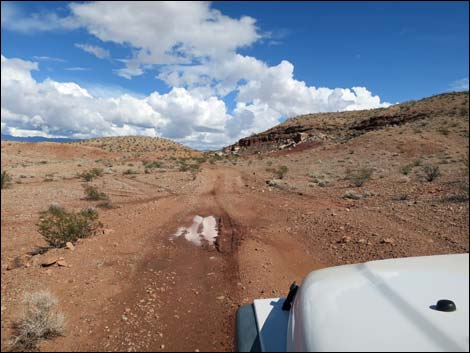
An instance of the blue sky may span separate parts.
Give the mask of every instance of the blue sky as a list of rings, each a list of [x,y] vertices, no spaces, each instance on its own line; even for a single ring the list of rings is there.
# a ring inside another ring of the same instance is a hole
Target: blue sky
[[[469,42],[468,2],[226,2],[181,4],[179,8],[151,2],[138,5],[122,3],[112,6],[89,3],[43,2],[2,2],[2,129],[10,133],[81,137],[130,133],[168,137],[194,147],[215,148],[248,134],[268,128],[283,119],[301,113],[372,108],[424,97],[452,90],[468,90]],[[74,101],[71,106],[82,104],[94,117],[83,122],[87,127],[61,121],[47,114],[51,111],[79,116],[84,112],[68,112],[41,96],[47,88],[49,93]],[[32,76],[35,86],[21,86],[16,89],[30,92],[28,108],[14,111],[20,97],[4,96],[3,91],[13,83],[3,78],[4,68]],[[148,112],[139,118],[128,118],[131,107]],[[37,69],[25,68],[22,62],[37,63]],[[124,96],[134,97],[135,101],[115,100]],[[178,114],[192,115],[191,119],[183,119]],[[124,24],[120,20],[127,14],[131,14]],[[112,117],[105,112],[111,109],[116,112]]]

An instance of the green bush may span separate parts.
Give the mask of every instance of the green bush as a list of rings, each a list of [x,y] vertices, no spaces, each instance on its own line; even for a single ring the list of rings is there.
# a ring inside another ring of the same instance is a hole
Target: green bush
[[[348,180],[352,183],[357,187],[359,187],[363,185],[366,181],[370,179],[373,173],[373,169],[369,168],[361,168],[361,169],[354,171],[352,171],[348,169],[346,173],[346,180]]]
[[[100,192],[97,187],[90,185],[83,185],[87,201],[88,200],[96,201],[101,200],[109,200],[109,196],[105,193],[104,192]]]
[[[422,164],[421,160],[416,160],[408,164],[401,167],[400,170],[402,174],[406,175],[410,174],[414,167],[419,166]]]
[[[142,162],[145,167],[145,168],[149,169],[160,168],[164,165],[161,162],[157,161],[151,161],[153,162],[148,161],[144,161]]]
[[[91,170],[81,173],[80,176],[81,177],[86,181],[88,182],[93,180],[93,179],[97,177],[101,177],[103,174],[103,169],[101,168],[92,168]]]
[[[3,189],[7,187],[10,184],[11,180],[11,176],[7,173],[9,172],[4,171],[2,172],[1,173],[1,189]]]
[[[413,168],[414,167],[410,164],[405,165],[400,168],[401,173],[405,175],[409,175],[411,172]]]
[[[435,166],[427,164],[423,168],[425,179],[429,182],[431,182],[441,175],[440,174],[439,166]]]
[[[275,172],[276,176],[280,179],[283,179],[285,175],[286,175],[288,171],[288,167],[284,165],[282,166],[280,166]]]
[[[102,226],[101,222],[98,221],[98,212],[93,208],[87,208],[78,212],[68,211],[59,206],[51,206],[47,211],[41,212],[38,227],[38,231],[51,246],[58,248],[65,247],[67,242],[75,242],[79,239],[88,237],[95,234]]]

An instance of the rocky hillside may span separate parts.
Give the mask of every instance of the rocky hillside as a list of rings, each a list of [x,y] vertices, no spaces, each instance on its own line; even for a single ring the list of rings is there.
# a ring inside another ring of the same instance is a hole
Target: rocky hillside
[[[118,137],[108,137],[96,138],[74,142],[74,144],[85,146],[100,148],[108,152],[129,153],[157,153],[163,156],[186,157],[190,157],[202,154],[176,142],[163,138],[159,138],[140,136],[120,136]]]
[[[468,120],[469,92],[456,92],[437,95],[417,101],[412,101],[385,108],[347,112],[310,114],[289,119],[283,123],[261,133],[241,139],[236,143],[223,149],[225,153],[246,154],[261,152],[269,152],[286,149],[303,149],[319,145],[326,141],[343,142],[359,136],[370,131],[382,129],[387,127],[408,124],[422,120],[428,120],[460,117]]]

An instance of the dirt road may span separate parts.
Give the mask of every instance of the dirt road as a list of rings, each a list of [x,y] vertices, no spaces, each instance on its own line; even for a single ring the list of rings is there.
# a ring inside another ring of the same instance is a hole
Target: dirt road
[[[2,350],[12,333],[12,323],[20,315],[22,295],[26,292],[48,290],[59,299],[60,310],[67,316],[67,327],[65,336],[41,342],[39,350],[49,351],[234,351],[235,314],[238,307],[255,299],[285,296],[292,281],[300,282],[311,270],[323,267],[377,259],[469,251],[465,236],[465,207],[448,211],[445,204],[421,200],[415,204],[369,199],[354,201],[337,196],[345,191],[319,187],[308,193],[283,184],[269,188],[259,170],[238,166],[212,165],[205,163],[193,179],[189,173],[144,174],[134,179],[121,175],[106,175],[100,182],[118,207],[100,211],[100,219],[104,224],[104,234],[80,241],[73,250],[53,249],[42,255],[34,256],[31,265],[7,271],[8,258],[27,253],[40,239],[35,229],[35,216],[58,197],[67,208],[85,207],[90,203],[80,198],[81,187],[80,180],[68,179],[45,183],[32,183],[2,191]],[[213,246],[203,241],[200,247],[187,240],[185,236],[173,237],[178,230],[192,225],[195,216],[205,217],[214,216],[217,222],[218,236]],[[50,257],[64,257],[67,267],[40,267],[41,261]],[[462,225],[458,232],[442,234],[444,221]],[[34,198],[28,203],[20,202],[32,194]],[[409,216],[418,213],[415,208],[422,211],[419,218]],[[452,212],[453,218],[443,216],[444,212]],[[167,185],[165,181],[172,178],[174,182]],[[423,232],[426,227],[436,231]]]
[[[300,243],[280,241],[273,218],[283,222],[285,215],[270,195],[252,190],[253,180],[234,169],[223,167],[207,167],[196,177],[194,190],[184,194],[164,199],[159,202],[159,208],[169,209],[168,215],[164,220],[148,217],[145,222],[154,224],[155,230],[146,247],[146,252],[136,267],[135,275],[125,284],[124,290],[112,299],[102,312],[95,315],[100,318],[92,335],[80,345],[80,349],[93,350],[159,350],[182,351],[234,350],[234,325],[236,309],[242,304],[252,300],[254,296],[277,295],[286,294],[272,288],[281,287],[286,291],[291,280],[299,280],[313,268],[318,266],[306,252]],[[180,226],[189,226],[195,214],[204,217],[213,216],[217,219],[219,235],[214,245],[205,244],[198,246],[181,237],[172,240],[171,236]],[[264,252],[263,256],[270,264],[251,257],[252,245],[259,241],[256,232],[271,233],[270,246],[253,250]],[[269,274],[262,279],[257,277],[267,270],[269,265]],[[273,251],[283,256],[274,256]],[[254,283],[263,283],[259,288]],[[240,247],[242,240],[246,246]]]

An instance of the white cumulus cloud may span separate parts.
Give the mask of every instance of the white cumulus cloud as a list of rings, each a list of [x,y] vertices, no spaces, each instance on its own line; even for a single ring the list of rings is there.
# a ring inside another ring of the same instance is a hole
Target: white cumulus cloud
[[[59,18],[56,14],[26,15],[18,12],[13,5],[8,7],[9,13],[2,15],[2,25],[11,30],[23,31],[83,28],[104,43],[111,42],[130,49],[131,57],[115,60],[124,64],[114,72],[128,80],[150,69],[157,70],[156,77],[172,88],[169,93],[154,92],[144,98],[125,93],[93,94],[103,89],[88,90],[72,82],[58,82],[51,79],[36,83],[30,72],[39,68],[37,63],[2,56],[2,127],[19,129],[25,131],[40,130],[44,133],[80,137],[125,134],[141,134],[168,137],[192,146],[207,148],[220,147],[249,134],[262,131],[277,124],[279,119],[307,113],[377,108],[390,105],[364,87],[340,88],[315,87],[294,77],[294,64],[286,60],[272,66],[252,56],[239,54],[239,50],[260,41],[263,37],[252,17],[231,18],[212,8],[209,2],[83,2],[69,4],[70,16]],[[111,58],[110,52],[103,47],[76,42],[75,46],[99,58]],[[229,113],[223,98],[232,93],[236,98],[236,107]],[[103,88],[108,92],[116,90]]]
[[[28,135],[57,136],[67,136],[77,138],[120,135],[141,135],[169,137],[196,147],[219,145],[226,140],[224,124],[228,117],[224,102],[214,97],[204,100],[193,96],[183,88],[176,88],[164,95],[154,92],[150,95],[142,98],[134,97],[126,93],[113,97],[95,97],[86,89],[73,82],[58,82],[51,79],[38,82],[31,76],[31,71],[38,69],[38,63],[17,59],[9,59],[2,55],[1,60],[1,111],[2,131],[24,136]]]

